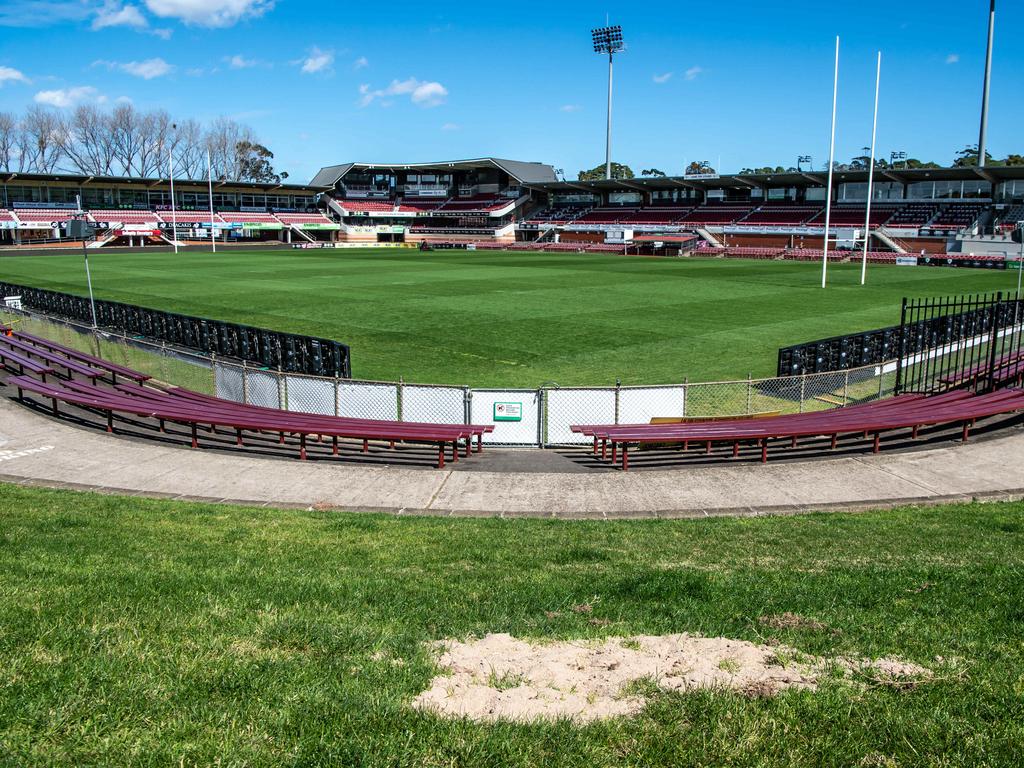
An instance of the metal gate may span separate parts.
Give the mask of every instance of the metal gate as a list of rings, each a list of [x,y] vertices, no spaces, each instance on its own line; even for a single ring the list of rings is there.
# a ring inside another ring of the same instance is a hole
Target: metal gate
[[[982,393],[1018,379],[1024,371],[1022,340],[1023,302],[1018,298],[1007,298],[1001,293],[903,300],[895,394],[915,393],[930,394],[958,388],[969,388]]]

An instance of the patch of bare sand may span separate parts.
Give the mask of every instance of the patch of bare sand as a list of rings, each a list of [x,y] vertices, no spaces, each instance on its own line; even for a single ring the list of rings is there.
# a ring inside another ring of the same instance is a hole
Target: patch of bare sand
[[[646,705],[645,693],[656,689],[681,691],[705,688],[731,689],[753,696],[773,695],[786,688],[815,689],[823,677],[869,671],[876,682],[891,679],[896,683],[927,679],[931,671],[899,660],[831,659],[809,656],[784,646],[760,645],[745,641],[685,634],[606,639],[594,642],[529,642],[504,634],[490,634],[482,638],[464,642],[449,640],[433,644],[442,671],[412,703],[416,708],[449,717],[463,717],[483,721],[508,720],[521,721],[568,718],[581,722],[634,714]]]

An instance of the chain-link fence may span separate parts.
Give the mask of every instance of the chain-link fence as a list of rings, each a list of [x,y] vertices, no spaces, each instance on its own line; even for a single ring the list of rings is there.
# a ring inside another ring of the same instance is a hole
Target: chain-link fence
[[[115,335],[34,315],[0,311],[0,322],[150,374],[155,380],[251,405],[346,417],[417,422],[495,424],[495,430],[484,438],[493,445],[548,446],[584,444],[586,439],[570,430],[573,425],[647,423],[653,420],[688,420],[795,413],[829,409],[893,395],[897,362],[835,372],[721,382],[685,382],[673,385],[518,389],[480,388],[355,380],[288,374],[230,360],[209,357],[136,338]]]

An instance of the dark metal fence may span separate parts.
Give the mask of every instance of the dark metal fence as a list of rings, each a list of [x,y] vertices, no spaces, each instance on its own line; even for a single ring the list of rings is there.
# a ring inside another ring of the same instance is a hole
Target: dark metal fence
[[[849,369],[886,363],[902,356],[957,343],[976,336],[979,328],[988,326],[990,310],[1005,313],[1015,311],[1009,305],[1013,300],[1000,298],[1002,309],[992,310],[990,306],[1000,294],[993,296],[911,300],[905,300],[904,311],[910,306],[910,316],[903,315],[900,325],[808,342],[780,349],[778,359],[778,376],[799,375]],[[1001,314],[999,323],[1005,322]]]
[[[989,391],[999,386],[1018,381],[1024,373],[1024,349],[1022,345],[1022,324],[1024,320],[1024,301],[998,293],[924,299],[903,299],[895,392],[932,394],[954,388],[969,388],[979,391]]]
[[[113,301],[95,300],[97,326],[123,335],[128,334],[175,345],[206,354],[239,359],[256,366],[292,373],[351,378],[350,348],[346,345],[332,340],[280,332],[260,328],[168,312]],[[88,297],[0,282],[0,296],[20,295],[23,306],[36,311],[70,320],[91,324],[92,316]]]

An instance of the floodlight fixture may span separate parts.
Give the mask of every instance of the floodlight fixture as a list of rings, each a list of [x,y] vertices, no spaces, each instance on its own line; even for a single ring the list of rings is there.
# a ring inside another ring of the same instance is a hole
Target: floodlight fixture
[[[606,142],[606,179],[611,179],[611,142],[612,108],[613,60],[615,54],[623,52],[625,48],[621,26],[617,25],[592,29],[592,35],[593,49],[596,54],[608,55],[608,96]]]

